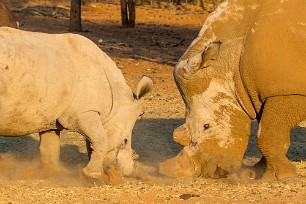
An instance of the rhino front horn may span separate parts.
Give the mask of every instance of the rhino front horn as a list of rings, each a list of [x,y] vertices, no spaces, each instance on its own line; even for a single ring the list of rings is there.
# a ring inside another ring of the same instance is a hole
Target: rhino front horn
[[[191,141],[191,137],[188,127],[184,126],[186,125],[182,125],[180,126],[173,131],[173,138],[174,142],[175,142],[183,146],[184,147],[189,145]]]

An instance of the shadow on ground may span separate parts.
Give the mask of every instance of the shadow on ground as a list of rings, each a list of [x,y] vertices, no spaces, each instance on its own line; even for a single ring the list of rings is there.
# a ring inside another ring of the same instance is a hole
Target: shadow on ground
[[[175,156],[182,148],[181,146],[173,142],[172,137],[172,133],[175,128],[184,123],[184,119],[144,119],[137,122],[133,131],[133,136],[132,147],[139,155],[139,161],[144,164],[152,166],[156,166],[160,162],[168,158]]]
[[[306,159],[306,128],[301,127],[297,126],[291,130],[290,137],[291,144],[289,149],[287,153],[287,158],[288,156],[289,160],[296,161],[305,161]],[[251,131],[251,135],[249,140],[249,144],[245,154],[246,157],[260,157],[262,156],[260,152],[256,146],[256,135],[258,128],[258,123],[254,121],[252,123]]]
[[[183,148],[172,141],[172,134],[173,130],[185,121],[182,119],[144,119],[137,122],[133,131],[133,137],[132,148],[136,151],[139,156],[138,161],[142,164],[156,168],[159,162],[176,155],[181,149]],[[20,137],[0,137],[0,150],[1,174],[5,170],[4,175],[11,175],[10,171],[16,171],[17,167],[22,163],[22,168],[27,169],[34,162],[38,163],[39,157],[39,141],[37,137],[29,136],[22,136]],[[85,143],[79,134],[71,133],[67,134],[63,134],[61,138],[62,142],[60,160],[64,167],[68,169],[79,169],[84,166],[85,166],[88,161],[87,155],[84,151],[85,147]],[[291,132],[291,146],[287,155],[290,160],[297,161],[306,160],[306,140],[304,136],[306,133],[306,128],[296,127]],[[256,146],[256,132],[258,127],[257,123],[253,123],[252,128],[252,133],[248,148],[245,154],[246,157],[260,157],[261,155]]]

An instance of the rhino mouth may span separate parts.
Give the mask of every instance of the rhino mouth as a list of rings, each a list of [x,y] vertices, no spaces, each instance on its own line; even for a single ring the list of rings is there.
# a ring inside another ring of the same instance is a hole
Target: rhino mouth
[[[104,168],[107,169],[111,167],[115,168],[118,171],[124,176],[128,176],[129,175],[133,172],[134,168],[134,151],[128,147],[128,143],[126,138],[122,143],[115,147],[109,150],[107,154],[106,159],[104,162]]]

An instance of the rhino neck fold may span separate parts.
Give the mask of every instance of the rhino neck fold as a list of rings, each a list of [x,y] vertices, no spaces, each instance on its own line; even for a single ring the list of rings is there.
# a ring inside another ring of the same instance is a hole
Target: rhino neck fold
[[[256,117],[256,113],[255,108],[248,93],[247,92],[242,81],[240,71],[239,69],[236,69],[234,75],[234,81],[236,90],[234,94],[237,99],[237,100],[241,107],[244,111],[251,119],[255,119]]]
[[[125,103],[124,97],[128,94],[132,94],[132,92],[128,85],[127,85],[125,80],[121,72],[117,67],[114,61],[112,61],[109,57],[105,55],[106,59],[104,60],[111,61],[110,63],[114,66],[105,66],[104,71],[105,74],[109,84],[111,91],[111,105],[110,109],[108,113],[105,117],[101,119],[103,124],[107,123],[117,112],[121,106],[122,103]]]

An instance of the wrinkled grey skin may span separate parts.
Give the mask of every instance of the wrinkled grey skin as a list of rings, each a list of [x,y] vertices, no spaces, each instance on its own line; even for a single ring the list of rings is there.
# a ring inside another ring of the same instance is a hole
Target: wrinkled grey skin
[[[69,34],[50,34],[22,31],[5,27],[1,27],[0,33],[0,135],[11,136],[25,135],[39,132],[41,139],[40,149],[43,166],[52,170],[58,170],[59,140],[59,133],[63,128],[81,133],[87,139],[90,161],[82,171],[86,177],[103,180],[105,170],[111,166],[124,175],[129,175],[133,169],[131,142],[132,129],[136,121],[143,113],[141,105],[141,98],[152,89],[152,81],[145,76],[139,83],[135,95],[128,86],[121,72],[113,61],[91,41],[79,35]]]
[[[303,0],[287,1],[271,0],[267,1],[247,0],[226,0],[208,17],[199,34],[181,58],[174,71],[174,77],[186,105],[186,118],[185,123],[174,131],[173,140],[185,147],[179,155],[160,164],[160,172],[166,175],[175,177],[190,176],[203,176],[215,178],[237,172],[241,165],[243,156],[248,143],[251,119],[257,119],[260,123],[260,129],[258,133],[259,148],[265,157],[267,173],[280,180],[295,176],[295,169],[285,156],[290,144],[289,137],[290,129],[305,119],[304,109],[306,92],[305,71],[306,15],[306,5]]]

